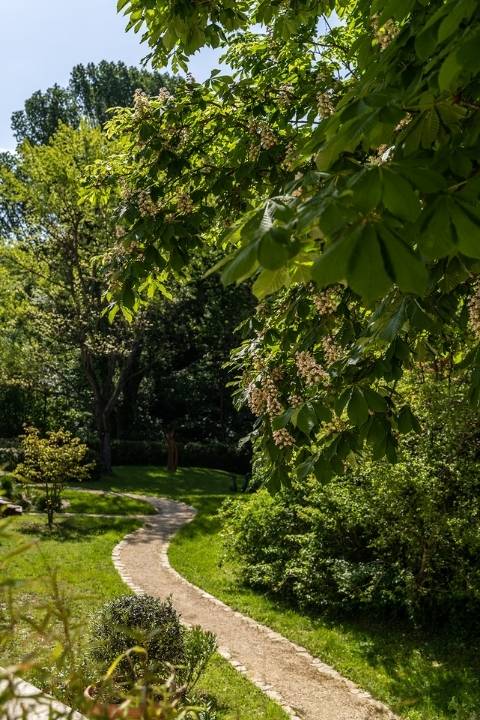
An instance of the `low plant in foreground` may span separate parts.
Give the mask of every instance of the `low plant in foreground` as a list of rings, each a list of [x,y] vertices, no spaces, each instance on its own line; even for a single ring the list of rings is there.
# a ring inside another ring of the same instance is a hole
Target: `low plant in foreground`
[[[54,514],[61,508],[61,496],[65,486],[70,481],[86,480],[89,476],[92,466],[87,462],[88,452],[88,447],[68,431],[60,430],[48,433],[43,438],[36,428],[28,427],[21,439],[24,459],[16,468],[15,477],[24,481],[37,484],[42,486],[44,496],[41,502],[41,506],[46,514],[49,528],[53,527]]]
[[[168,683],[172,686],[172,674],[182,698],[190,692],[203,672],[216,647],[215,636],[197,627],[190,629],[184,628],[170,598],[164,601],[148,596],[124,595],[106,603],[92,619],[90,631],[90,645],[89,654],[103,676],[107,674],[113,683],[105,690],[111,695],[142,683],[155,693],[155,689]]]

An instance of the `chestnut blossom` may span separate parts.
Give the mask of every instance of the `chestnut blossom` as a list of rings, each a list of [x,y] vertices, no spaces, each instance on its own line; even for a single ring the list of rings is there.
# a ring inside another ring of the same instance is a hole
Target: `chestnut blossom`
[[[329,375],[316,361],[312,354],[306,351],[296,353],[296,363],[299,375],[305,382],[309,386],[315,385],[320,383],[329,381]]]
[[[282,428],[273,432],[273,439],[276,446],[283,449],[291,447],[296,443],[293,437],[285,428]]]

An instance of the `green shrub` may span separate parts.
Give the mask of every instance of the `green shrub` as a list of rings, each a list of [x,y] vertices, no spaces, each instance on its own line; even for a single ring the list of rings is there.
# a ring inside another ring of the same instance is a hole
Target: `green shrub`
[[[87,446],[67,431],[60,430],[55,432],[49,432],[45,437],[41,437],[39,431],[35,428],[26,428],[25,433],[22,437],[23,462],[16,468],[15,477],[23,481],[41,485],[44,497],[42,501],[47,518],[49,527],[52,528],[54,515],[61,506],[61,497],[65,484],[69,481],[79,481],[89,477],[91,468],[86,461],[88,450]]]
[[[0,468],[9,471],[13,471],[22,459],[23,455],[20,447],[17,446],[12,443],[7,444],[3,439],[0,443]]]
[[[264,489],[249,498],[232,502],[223,510],[226,521],[224,540],[227,550],[241,562],[244,579],[251,585],[276,594],[302,607],[354,610],[363,609],[399,610],[419,619],[433,612],[438,615],[480,608],[480,489],[479,435],[476,415],[469,408],[459,388],[430,383],[417,390],[414,399],[423,430],[419,435],[407,434],[401,442],[400,462],[394,465],[367,459],[341,476],[324,485],[313,479],[298,483],[272,497]]]
[[[205,669],[206,665],[216,648],[216,641],[213,634],[204,632],[201,628],[186,629],[182,627],[179,616],[170,599],[164,601],[148,596],[123,595],[105,604],[93,618],[90,630],[90,657],[99,664],[103,674],[117,658],[135,646],[141,647],[146,653],[134,653],[120,661],[117,668],[119,681],[130,684],[145,677],[157,684],[165,682],[172,673],[172,669],[176,669],[177,680],[184,686],[186,692],[192,689]]]
[[[4,496],[8,499],[13,499],[14,489],[15,484],[13,479],[9,476],[3,476],[1,479],[0,486],[3,492]]]
[[[180,671],[180,677],[181,681],[185,686],[186,692],[190,692],[194,688],[202,674],[203,674],[209,661],[217,648],[216,636],[212,633],[203,631],[198,625],[188,630],[184,630],[184,664]]]

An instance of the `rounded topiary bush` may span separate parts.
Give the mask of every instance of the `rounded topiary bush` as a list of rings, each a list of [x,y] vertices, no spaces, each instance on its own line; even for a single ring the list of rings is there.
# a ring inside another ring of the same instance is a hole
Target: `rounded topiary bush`
[[[144,653],[134,652],[120,661],[116,669],[123,680],[134,681],[147,675],[157,682],[164,682],[171,674],[172,666],[177,667],[183,664],[185,659],[184,633],[180,622],[180,618],[170,599],[164,601],[148,596],[123,595],[108,602],[93,616],[90,631],[90,657],[99,664],[103,673],[120,657],[136,646],[144,649]]]

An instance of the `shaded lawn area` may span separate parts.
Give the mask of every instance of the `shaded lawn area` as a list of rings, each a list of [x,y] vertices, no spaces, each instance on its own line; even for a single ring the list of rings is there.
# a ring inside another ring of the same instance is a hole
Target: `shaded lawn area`
[[[68,501],[69,505],[66,509],[67,512],[78,513],[86,513],[116,515],[147,515],[155,513],[155,509],[148,503],[143,501],[109,493],[102,494],[90,493],[67,489],[62,494],[62,499]]]
[[[121,580],[111,561],[112,548],[126,535],[141,525],[141,521],[125,518],[57,517],[55,528],[52,534],[48,532],[45,519],[38,516],[26,516],[12,519],[9,523],[9,537],[0,539],[0,559],[10,550],[26,544],[33,543],[27,550],[15,556],[9,567],[9,574],[21,582],[16,591],[19,605],[23,613],[36,620],[43,616],[45,605],[51,596],[50,571],[57,569],[62,590],[68,596],[74,624],[80,636],[80,642],[85,641],[90,616],[102,603],[114,596],[131,592]],[[198,693],[214,698],[218,709],[218,720],[287,720],[285,713],[217,654],[212,660],[198,687]],[[25,622],[21,622],[15,633],[15,638],[0,650],[0,665],[6,666],[18,662],[28,654],[39,648],[45,649],[46,641]],[[40,676],[35,674],[26,676],[42,685]],[[49,644],[54,647],[55,639],[49,633]],[[58,637],[62,636],[57,626]]]
[[[199,511],[197,518],[180,532],[173,541],[169,553],[172,564],[182,575],[238,610],[273,628],[310,651],[389,705],[399,714],[409,720],[478,720],[480,703],[480,640],[463,629],[460,616],[455,626],[421,631],[403,622],[371,617],[341,619],[307,615],[294,610],[269,597],[241,585],[233,563],[225,559],[220,536],[221,526],[216,513],[222,502],[230,496],[230,474],[202,469],[181,469],[173,477],[160,468],[144,467],[119,467],[113,476],[91,486],[115,490],[160,495],[188,502]]]

